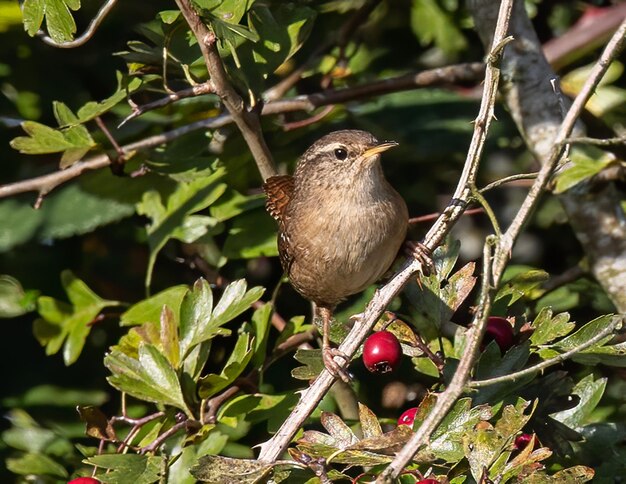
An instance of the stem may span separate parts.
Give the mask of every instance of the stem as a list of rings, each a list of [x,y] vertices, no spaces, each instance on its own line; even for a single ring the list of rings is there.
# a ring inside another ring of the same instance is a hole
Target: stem
[[[210,31],[192,7],[189,0],[175,0],[199,44],[210,78],[211,87],[220,98],[229,112],[242,134],[253,156],[263,180],[276,174],[273,159],[262,133],[259,117],[256,111],[248,110],[245,105],[243,100],[231,84],[217,49],[217,39],[214,33]]]
[[[618,324],[623,323],[624,316],[615,316],[612,320],[610,324],[600,332],[585,342],[565,352],[531,367],[510,374],[488,379],[469,382],[467,387],[475,389],[506,382],[513,382],[529,375],[533,375],[561,362],[565,361],[580,352],[594,345],[612,333],[617,329]]]

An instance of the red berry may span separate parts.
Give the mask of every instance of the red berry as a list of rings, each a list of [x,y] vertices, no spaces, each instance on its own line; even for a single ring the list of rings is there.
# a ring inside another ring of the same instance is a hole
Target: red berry
[[[495,340],[501,351],[503,353],[513,346],[514,342],[513,329],[508,320],[502,317],[492,316],[488,318],[483,344],[485,346],[491,341]]]
[[[515,440],[514,445],[517,450],[521,450],[527,447],[528,445],[531,441],[534,435],[530,434],[524,433],[518,436],[517,436]]]
[[[430,478],[426,478],[428,479],[423,479],[417,482],[416,484],[440,484],[440,482],[438,480]]]
[[[387,331],[380,331],[369,336],[364,345],[363,352],[363,361],[366,367],[370,372],[377,373],[386,373],[397,369],[401,360],[402,351],[401,346],[397,338],[391,333]]]
[[[67,484],[101,484],[99,480],[95,478],[91,477],[78,477],[68,482]]]
[[[397,422],[397,425],[407,425],[411,426],[413,425],[418,408],[414,407],[409,409],[402,413]]]

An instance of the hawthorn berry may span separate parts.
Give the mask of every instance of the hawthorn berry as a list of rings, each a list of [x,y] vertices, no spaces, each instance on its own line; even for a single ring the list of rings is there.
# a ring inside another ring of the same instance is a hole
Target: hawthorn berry
[[[488,318],[486,330],[483,342],[484,347],[490,342],[495,340],[495,341],[503,354],[514,345],[514,340],[513,329],[508,320],[502,317],[492,316]]]
[[[387,331],[381,331],[371,334],[365,342],[363,350],[363,361],[367,369],[373,373],[386,373],[397,369],[401,360],[402,350],[399,342],[395,335]]]
[[[521,450],[527,447],[528,445],[531,441],[534,435],[526,433],[523,433],[515,438],[514,445],[517,450]]]
[[[91,477],[78,477],[68,482],[67,484],[101,484],[99,480],[95,478]]]
[[[413,425],[418,408],[414,407],[409,409],[402,413],[400,417],[398,418],[397,425],[407,425],[411,426]]]

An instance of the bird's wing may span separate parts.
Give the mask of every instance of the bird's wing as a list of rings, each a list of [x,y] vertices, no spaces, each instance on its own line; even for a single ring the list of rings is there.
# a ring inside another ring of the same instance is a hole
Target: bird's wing
[[[284,220],[284,215],[286,207],[292,195],[294,187],[294,180],[292,176],[286,175],[280,175],[268,178],[263,185],[263,188],[267,196],[266,205],[266,209],[274,219],[278,221],[281,228]]]
[[[285,230],[285,214],[286,208],[292,196],[294,188],[294,180],[292,176],[286,175],[269,177],[262,186],[267,196],[266,204],[266,208],[270,215],[279,223],[279,229],[278,246],[281,263],[284,270],[289,274],[293,258],[291,243],[288,235]]]

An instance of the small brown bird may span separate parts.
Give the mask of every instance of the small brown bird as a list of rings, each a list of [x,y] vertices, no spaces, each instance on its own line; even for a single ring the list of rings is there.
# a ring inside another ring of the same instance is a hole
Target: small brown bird
[[[295,289],[306,298],[314,302],[323,324],[323,359],[326,367],[333,375],[349,381],[348,373],[333,359],[336,355],[347,361],[346,355],[330,346],[329,328],[335,306],[348,296],[360,292],[380,278],[391,266],[406,236],[408,224],[408,211],[404,201],[385,179],[380,162],[380,154],[398,144],[394,142],[380,142],[370,133],[358,130],[344,130],[330,133],[316,141],[299,159],[294,176],[276,176],[268,178],[263,186],[267,196],[266,210],[277,220],[279,227],[278,247],[281,263]]]

